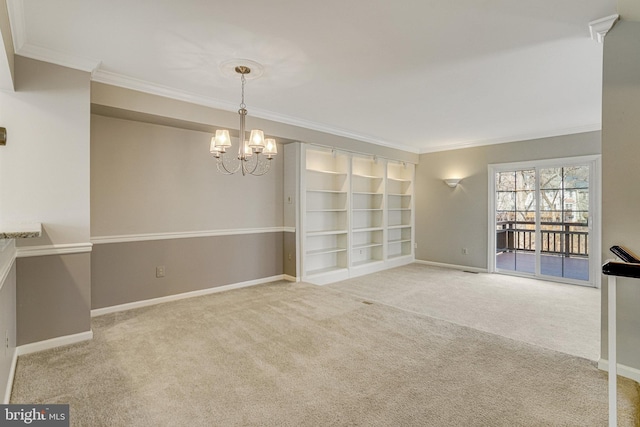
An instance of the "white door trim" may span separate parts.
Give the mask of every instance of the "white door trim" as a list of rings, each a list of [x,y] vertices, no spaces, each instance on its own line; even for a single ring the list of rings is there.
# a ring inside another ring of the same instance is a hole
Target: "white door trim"
[[[601,155],[582,156],[548,159],[494,164],[488,164],[488,193],[489,199],[488,206],[489,210],[488,221],[488,258],[487,262],[488,272],[496,273],[495,254],[496,237],[495,228],[495,205],[496,201],[495,194],[495,172],[517,169],[535,168],[537,170],[543,167],[552,167],[585,164],[590,164],[590,219],[591,233],[589,241],[590,267],[590,278],[589,285],[599,288],[601,287],[601,275],[599,270],[601,249],[601,175]],[[575,281],[568,279],[560,280],[565,283],[580,284],[585,285],[584,281]],[[554,280],[544,275],[543,280]]]

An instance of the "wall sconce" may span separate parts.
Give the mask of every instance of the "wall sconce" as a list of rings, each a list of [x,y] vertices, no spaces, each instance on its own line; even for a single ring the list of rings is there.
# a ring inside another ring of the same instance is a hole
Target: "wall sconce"
[[[454,188],[456,187],[461,180],[462,179],[455,178],[451,178],[453,179],[444,179],[444,181],[449,187]]]

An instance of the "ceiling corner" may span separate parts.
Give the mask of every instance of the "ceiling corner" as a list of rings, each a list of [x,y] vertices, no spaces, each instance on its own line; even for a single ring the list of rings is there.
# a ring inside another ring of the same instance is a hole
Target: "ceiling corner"
[[[27,38],[24,8],[24,0],[6,0],[15,54],[29,58],[43,61],[66,67],[88,72],[92,74],[99,68],[101,61],[93,59],[80,57],[55,51],[29,43]]]
[[[603,43],[604,39],[606,35],[620,18],[620,15],[615,14],[596,20],[589,22],[589,27],[591,38],[599,43]]]
[[[627,21],[631,21],[640,22],[640,3],[636,0],[617,0],[617,11],[621,16],[623,20]]]

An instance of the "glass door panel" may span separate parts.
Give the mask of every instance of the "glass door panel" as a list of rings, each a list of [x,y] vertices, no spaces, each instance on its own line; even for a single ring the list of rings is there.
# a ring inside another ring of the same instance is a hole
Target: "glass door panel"
[[[515,271],[528,274],[535,274],[536,231],[535,226],[536,205],[535,182],[535,169],[526,169],[496,173],[496,268],[500,270]]]
[[[589,180],[590,170],[589,166],[584,165],[540,169],[540,196],[541,200],[540,219],[540,232],[542,243],[540,258],[540,271],[542,275],[588,281],[589,277],[588,239],[589,199]]]

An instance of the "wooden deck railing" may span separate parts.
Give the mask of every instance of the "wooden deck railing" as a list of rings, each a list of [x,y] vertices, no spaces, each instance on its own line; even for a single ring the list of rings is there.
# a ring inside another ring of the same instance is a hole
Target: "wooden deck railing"
[[[541,222],[541,245],[540,249],[542,253],[581,257],[588,257],[588,228],[585,222]],[[503,221],[497,223],[497,233],[496,248],[497,252],[510,252],[515,250],[535,252],[535,221]]]

